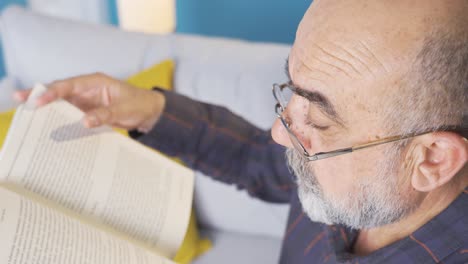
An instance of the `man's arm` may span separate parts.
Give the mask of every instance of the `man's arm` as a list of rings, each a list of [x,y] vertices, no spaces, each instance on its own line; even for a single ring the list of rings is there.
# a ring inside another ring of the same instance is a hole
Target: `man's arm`
[[[166,96],[166,102],[164,110],[157,123],[147,134],[130,133],[142,143],[172,156],[176,156],[183,160],[187,165],[208,175],[217,180],[236,185],[241,189],[246,189],[250,195],[272,202],[289,202],[290,191],[295,185],[293,177],[287,167],[284,152],[284,148],[274,142],[271,137],[270,132],[259,129],[223,107],[197,102],[186,97],[169,92],[161,91]]]

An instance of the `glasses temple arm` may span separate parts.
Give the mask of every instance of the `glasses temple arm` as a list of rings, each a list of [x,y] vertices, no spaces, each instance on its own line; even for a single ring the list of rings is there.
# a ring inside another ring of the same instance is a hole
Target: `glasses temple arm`
[[[429,133],[431,132],[423,132],[425,133],[420,133],[412,134],[404,136],[397,136],[389,138],[386,138],[381,140],[368,143],[355,146],[354,146],[350,148],[339,149],[334,151],[317,153],[309,157],[309,160],[313,161],[316,160],[332,157],[348,153],[352,153],[352,152],[375,146],[393,142],[425,134]]]

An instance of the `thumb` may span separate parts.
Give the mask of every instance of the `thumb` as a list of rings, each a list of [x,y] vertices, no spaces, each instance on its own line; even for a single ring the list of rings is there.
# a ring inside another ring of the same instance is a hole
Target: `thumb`
[[[31,90],[19,90],[14,92],[13,97],[17,102],[24,102],[26,101],[28,97],[31,92]]]
[[[111,124],[113,120],[114,110],[110,107],[103,107],[95,109],[94,109],[86,113],[86,114],[83,120],[84,124],[87,128],[92,128],[97,127],[102,125]]]

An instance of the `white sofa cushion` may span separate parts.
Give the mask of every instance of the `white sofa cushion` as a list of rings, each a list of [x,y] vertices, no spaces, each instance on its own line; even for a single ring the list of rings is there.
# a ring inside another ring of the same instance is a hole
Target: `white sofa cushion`
[[[118,78],[124,78],[166,58],[173,58],[177,64],[174,86],[177,92],[205,101],[224,105],[262,128],[270,127],[274,119],[271,83],[285,81],[283,66],[289,51],[289,46],[270,44],[256,44],[242,41],[178,35],[147,35],[138,33],[124,32],[112,27],[87,24],[43,16],[17,7],[6,9],[0,18],[3,28],[3,45],[5,53],[7,74],[17,78],[21,86],[28,87],[37,82],[46,82],[71,76],[94,72],[102,72]],[[280,237],[284,231],[286,222],[288,206],[269,204],[252,199],[232,186],[216,182],[198,174],[196,182],[195,201],[201,224],[214,229]]]
[[[22,85],[30,86],[36,82],[46,82],[79,74],[94,72],[104,69],[112,75],[123,76],[133,73],[141,67],[140,63],[145,51],[148,37],[141,34],[122,32],[117,29],[89,24],[83,25],[70,21],[56,19],[28,12],[18,7],[12,7],[4,10],[2,17],[2,34],[5,62],[6,75],[17,77]]]

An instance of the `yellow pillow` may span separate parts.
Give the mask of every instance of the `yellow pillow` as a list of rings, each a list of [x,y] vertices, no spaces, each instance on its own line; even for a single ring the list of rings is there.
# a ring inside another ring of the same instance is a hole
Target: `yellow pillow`
[[[174,68],[174,63],[168,60],[153,66],[129,78],[127,82],[137,87],[145,89],[150,89],[155,86],[167,89],[171,89],[172,85],[172,80]],[[182,244],[174,259],[177,263],[186,264],[191,263],[193,259],[207,251],[212,247],[211,241],[204,239],[200,239],[197,226],[194,209],[192,208],[188,229]],[[4,113],[0,113],[0,150],[5,139],[9,127],[13,118],[14,110]],[[118,132],[128,135],[127,130],[118,130]]]
[[[8,130],[9,127],[12,121],[14,114],[14,112],[16,111],[12,110],[11,111],[0,113],[0,150],[2,146],[6,137]]]

